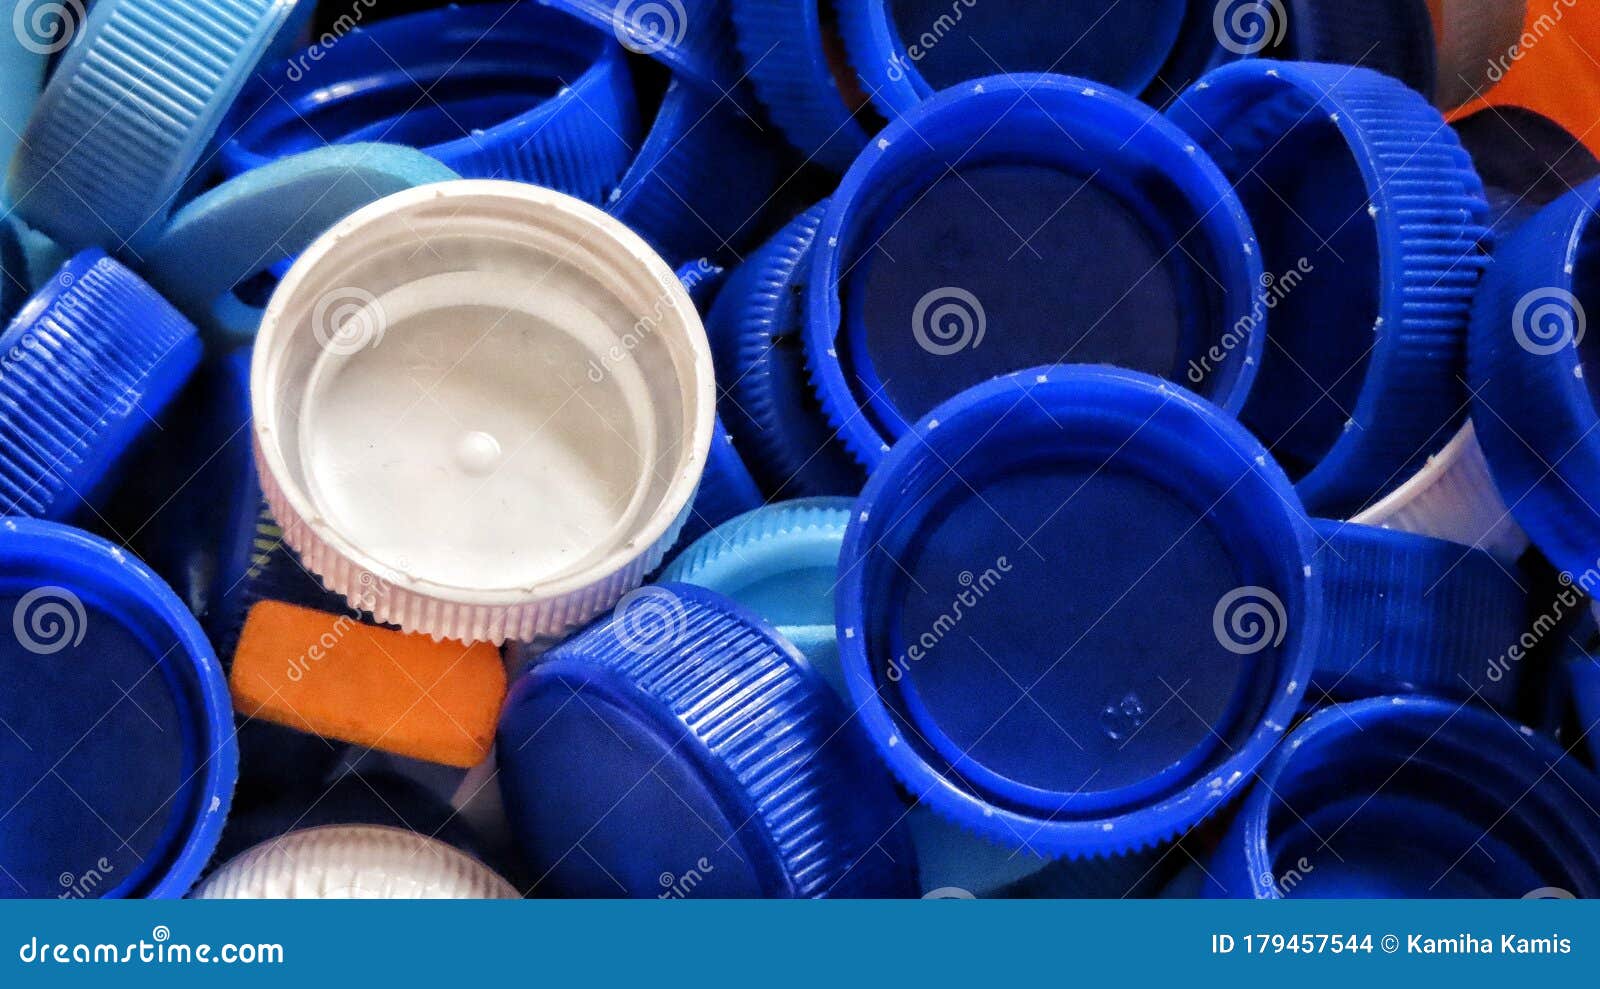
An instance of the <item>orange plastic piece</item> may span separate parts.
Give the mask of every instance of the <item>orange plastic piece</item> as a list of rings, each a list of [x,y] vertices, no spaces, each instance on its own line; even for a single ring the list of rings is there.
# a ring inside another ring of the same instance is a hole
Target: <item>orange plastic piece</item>
[[[471,645],[365,625],[357,620],[274,601],[264,601],[252,607],[240,636],[230,680],[236,711],[247,716],[258,717],[305,731],[419,759],[460,767],[476,766],[488,756],[508,681],[498,649],[486,643]]]
[[[1473,102],[1450,115],[1458,119],[1488,105],[1514,105],[1537,111],[1559,123],[1595,153],[1600,156],[1600,42],[1600,5],[1587,0],[1530,0],[1524,35],[1516,50],[1498,54],[1491,77],[1500,80],[1483,100]]]

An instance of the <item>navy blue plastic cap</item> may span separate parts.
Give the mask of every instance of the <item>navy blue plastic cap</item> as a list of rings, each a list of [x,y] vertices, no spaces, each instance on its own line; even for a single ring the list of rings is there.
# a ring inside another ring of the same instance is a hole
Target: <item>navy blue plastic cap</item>
[[[225,126],[220,159],[229,175],[329,143],[384,142],[420,148],[466,178],[501,178],[543,185],[599,205],[627,167],[640,132],[631,79],[621,49],[609,33],[593,29],[558,11],[531,3],[454,6],[398,17],[351,30],[334,45],[315,44],[278,65],[263,68],[238,101]]]
[[[774,497],[856,495],[865,481],[865,472],[840,443],[807,380],[801,338],[807,262],[825,207],[825,203],[801,214],[748,257],[727,282],[705,321],[721,393],[719,409],[762,488]]]
[[[95,500],[112,476],[113,468],[181,388],[200,360],[201,347],[195,327],[127,268],[95,249],[74,256],[25,304],[0,337],[0,514],[66,519]]]
[[[628,171],[608,198],[606,210],[636,231],[670,263],[678,264],[697,257],[721,257],[733,253],[761,227],[759,221],[778,184],[779,151],[731,102],[708,95],[696,87],[675,81],[670,84],[649,133]]]
[[[841,658],[858,715],[896,775],[931,809],[996,841],[1049,856],[1103,855],[1153,847],[1219,810],[1241,788],[1293,718],[1308,682],[1323,613],[1320,581],[1310,564],[1314,535],[1286,476],[1236,420],[1181,388],[1144,374],[1104,367],[1059,367],[1015,373],[971,389],[932,412],[881,463],[862,494],[841,552],[838,612]]]
[[[677,77],[691,82],[709,93],[729,97],[742,81],[729,10],[730,0],[536,0],[539,4],[573,14],[613,34],[629,52],[650,57],[671,69]]]
[[[1488,205],[1470,159],[1440,115],[1421,96],[1386,75],[1360,68],[1253,60],[1218,68],[1185,93],[1167,113],[1234,179],[1260,240],[1270,314],[1263,365],[1241,416],[1290,472],[1310,509],[1346,518],[1408,479],[1460,425],[1468,400],[1462,376],[1468,311],[1486,260]]]
[[[10,728],[0,740],[0,792],[8,793],[1,897],[180,897],[192,886],[219,840],[237,774],[232,710],[222,672],[200,628],[178,598],[141,563],[100,538],[55,523],[25,519],[0,521],[0,607],[11,633],[0,639],[0,673],[8,687],[0,695],[0,720]]]
[[[1600,173],[1600,160],[1561,125],[1539,113],[1517,106],[1486,107],[1452,125],[1483,181],[1490,205],[1495,242],[1502,241],[1542,208]]]
[[[1600,179],[1579,188],[1537,214],[1500,246],[1473,307],[1468,375],[1473,394],[1472,416],[1495,483],[1520,524],[1551,563],[1591,588],[1600,552],[1600,421],[1595,390],[1600,374],[1595,358],[1600,335],[1589,332],[1587,311],[1600,307],[1600,224],[1596,223],[1595,203],[1600,200]]]
[[[1247,795],[1208,872],[1207,895],[1246,898],[1521,898],[1555,888],[1586,899],[1600,894],[1600,781],[1547,738],[1487,711],[1437,699],[1391,697],[1329,708],[1312,715],[1283,742],[1260,771],[1261,783]]]
[[[676,545],[686,546],[732,518],[762,506],[763,497],[731,438],[718,418],[714,425],[712,442],[700,484]]]
[[[537,881],[531,895],[664,897],[812,897],[915,896],[916,871],[900,805],[882,767],[830,688],[770,626],[719,594],[685,584],[649,586],[623,599],[613,615],[549,652],[515,682],[503,711],[497,739],[497,763],[509,821]]]
[[[1152,0],[1128,5],[1116,0],[1089,0],[1064,4],[993,4],[972,0],[858,0],[837,4],[840,26],[852,64],[875,104],[890,118],[910,110],[931,94],[977,79],[1000,74],[1053,72],[1082,77],[1137,95],[1153,80],[1172,55],[1184,20],[1184,0]]]
[[[1600,768],[1600,658],[1583,648],[1570,648],[1563,657],[1563,670],[1564,684],[1578,722],[1578,731],[1589,755],[1591,767]]]
[[[774,123],[807,158],[835,172],[844,172],[868,140],[868,129],[856,118],[856,82],[853,71],[845,67],[839,40],[834,36],[833,4],[827,0],[732,0],[731,11],[739,54],[758,97]]]
[[[806,355],[823,406],[850,451],[871,467],[909,426],[942,401],[998,374],[1043,364],[1107,363],[1182,381],[1230,411],[1242,407],[1266,333],[1260,253],[1244,209],[1221,172],[1186,136],[1139,101],[1094,83],[1060,76],[1012,75],[963,84],[929,99],[883,131],[844,177],[817,235],[804,312]]]

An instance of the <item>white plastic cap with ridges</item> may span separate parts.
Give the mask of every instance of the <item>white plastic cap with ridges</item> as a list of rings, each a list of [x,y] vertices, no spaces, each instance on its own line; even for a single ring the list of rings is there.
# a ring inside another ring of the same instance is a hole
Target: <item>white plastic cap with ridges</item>
[[[381,199],[333,227],[304,252],[281,283],[265,311],[254,352],[251,383],[255,448],[265,497],[289,544],[331,589],[383,621],[438,638],[499,643],[561,634],[603,612],[657,566],[681,528],[706,462],[713,430],[715,389],[708,342],[696,309],[670,267],[624,225],[577,199],[522,183],[464,179],[420,187]]]
[[[229,860],[189,894],[193,899],[515,899],[520,894],[503,878],[472,857],[439,840],[398,828],[370,825],[331,825],[296,831],[264,842]]]
[[[1393,492],[1352,518],[1352,522],[1416,533],[1484,549],[1506,563],[1514,562],[1527,549],[1530,542],[1507,508],[1494,483],[1472,425],[1469,421],[1439,453],[1429,458],[1424,467]]]

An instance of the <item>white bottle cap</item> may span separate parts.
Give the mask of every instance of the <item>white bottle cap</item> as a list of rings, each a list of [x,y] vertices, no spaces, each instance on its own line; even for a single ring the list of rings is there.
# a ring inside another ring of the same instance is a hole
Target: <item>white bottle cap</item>
[[[595,208],[553,191],[508,181],[462,180],[414,188],[377,201],[334,226],[301,255],[267,306],[255,347],[251,380],[257,458],[265,496],[289,543],[329,587],[381,620],[439,638],[497,642],[562,633],[602,612],[653,570],[681,527],[704,467],[712,436],[715,392],[708,341],[696,309],[671,270],[639,237]]]

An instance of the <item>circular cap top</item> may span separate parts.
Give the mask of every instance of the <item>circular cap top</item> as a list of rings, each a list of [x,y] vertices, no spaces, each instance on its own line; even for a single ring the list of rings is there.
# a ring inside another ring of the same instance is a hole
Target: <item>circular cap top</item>
[[[561,632],[594,616],[655,567],[677,534],[709,453],[714,417],[714,389],[708,343],[695,308],[672,271],[636,235],[596,209],[559,193],[507,181],[455,181],[399,192],[351,215],[312,245],[292,267],[265,312],[251,374],[255,436],[264,492],[288,542],[332,588],[405,629],[468,641],[522,639]]]
[[[508,695],[497,738],[497,763],[508,817],[533,875],[542,876],[532,895],[663,897],[842,897],[916,895],[914,855],[900,822],[904,812],[884,772],[833,692],[773,628],[724,596],[685,583],[645,587],[623,599],[612,616],[548,652],[521,676]]]
[[[301,830],[264,842],[226,862],[190,895],[198,899],[518,899],[517,890],[483,864],[443,842],[399,828],[367,825],[329,825]]]
[[[1422,898],[1516,898],[1554,887],[1587,899],[1600,893],[1600,781],[1546,737],[1483,709],[1425,697],[1383,697],[1321,710],[1303,722],[1260,769],[1261,782],[1247,796],[1208,873],[1210,894],[1239,897]]]
[[[1235,420],[1176,386],[1137,373],[1102,367],[1061,367],[1019,372],[967,391],[929,414],[883,461],[863,492],[840,555],[839,619],[841,656],[852,696],[869,734],[898,776],[933,809],[1005,844],[1073,857],[1127,851],[1166,840],[1223,806],[1290,723],[1308,682],[1322,618],[1321,575],[1311,567],[1311,528],[1283,473]]]
[[[9,687],[0,694],[0,722],[10,727],[0,739],[0,790],[8,794],[5,865],[9,895],[36,897],[179,897],[193,884],[219,840],[237,773],[232,711],[222,671],[200,627],[175,595],[144,565],[103,540],[67,526],[27,519],[0,521],[0,614],[13,633],[0,638],[0,675]]]

